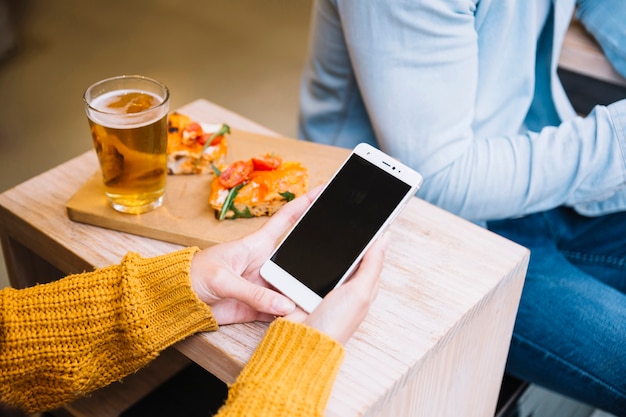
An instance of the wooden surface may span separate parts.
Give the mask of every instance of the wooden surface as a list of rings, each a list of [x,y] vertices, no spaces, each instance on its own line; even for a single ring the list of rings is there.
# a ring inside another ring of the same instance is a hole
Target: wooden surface
[[[587,32],[580,22],[574,18],[564,39],[559,62],[559,66],[570,71],[614,84],[626,86],[626,79],[616,72],[593,37]]]
[[[327,416],[488,416],[494,413],[512,329],[529,255],[526,249],[414,197],[390,228],[391,241],[382,275],[379,296],[366,319],[346,347],[346,358],[333,389],[327,410]],[[134,251],[148,257],[178,249],[179,245],[70,221],[66,213],[65,204],[94,172],[97,163],[94,152],[88,152],[64,164],[0,195],[0,231],[5,252],[13,254],[8,269],[12,282],[18,286],[30,285],[38,280],[31,275],[33,259],[65,274],[117,263],[127,251]],[[192,336],[174,347],[226,382],[232,382],[253,351],[266,329],[266,324],[251,323],[243,325],[221,326],[220,331]],[[226,122],[239,129],[265,134],[272,133],[248,120],[203,100],[198,100],[180,110],[215,123]]]
[[[131,215],[120,213],[110,207],[105,198],[100,169],[95,165],[96,172],[72,197],[67,204],[68,216],[72,220],[162,240],[183,245],[204,247],[240,238],[256,230],[267,221],[267,217],[218,221],[208,203],[213,175],[172,175],[168,176],[163,206],[143,215]],[[247,160],[254,156],[274,153],[286,161],[299,161],[309,170],[309,186],[312,188],[327,181],[340,165],[350,152],[344,149],[286,138],[262,135],[236,129],[232,129],[232,133],[228,137],[228,154],[226,158],[227,163],[239,160]],[[206,123],[207,114],[199,114],[193,120]]]

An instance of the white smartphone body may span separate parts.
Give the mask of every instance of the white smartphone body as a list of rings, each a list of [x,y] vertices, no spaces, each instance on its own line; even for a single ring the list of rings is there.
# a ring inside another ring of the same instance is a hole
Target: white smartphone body
[[[261,268],[260,273],[265,280],[309,313],[315,309],[324,296],[347,279],[354,270],[369,247],[395,218],[421,185],[422,179],[420,174],[370,145],[363,143],[357,145],[315,200],[277,247]]]

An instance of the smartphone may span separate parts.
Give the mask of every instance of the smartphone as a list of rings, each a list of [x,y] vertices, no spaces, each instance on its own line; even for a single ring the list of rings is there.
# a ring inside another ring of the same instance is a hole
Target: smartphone
[[[332,289],[344,282],[354,270],[369,247],[400,212],[422,183],[421,175],[370,145],[363,143],[356,146],[314,201],[261,267],[260,274],[269,283],[292,300],[304,310],[310,313]]]

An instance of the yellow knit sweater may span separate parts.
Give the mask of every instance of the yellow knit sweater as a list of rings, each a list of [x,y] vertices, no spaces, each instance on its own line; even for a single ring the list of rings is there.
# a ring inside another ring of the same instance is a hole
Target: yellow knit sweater
[[[167,347],[197,332],[218,330],[210,308],[199,300],[191,288],[189,274],[191,258],[198,248],[190,248],[170,254],[148,259],[130,253],[119,264],[87,273],[69,276],[54,282],[21,290],[7,288],[0,291],[0,403],[33,412],[56,408],[134,372],[148,363]],[[226,403],[219,411],[218,416],[322,416],[343,356],[342,345],[308,326],[278,318],[270,327],[250,361],[230,389]]]

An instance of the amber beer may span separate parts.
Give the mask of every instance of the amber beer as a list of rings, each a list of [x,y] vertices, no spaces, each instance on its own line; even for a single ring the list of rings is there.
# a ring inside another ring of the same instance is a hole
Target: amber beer
[[[105,80],[91,86],[85,93],[85,104],[94,145],[100,164],[106,195],[112,207],[120,212],[138,214],[154,209],[162,204],[167,179],[167,116],[169,107],[169,93],[166,87],[154,80],[139,76],[123,76]]]

